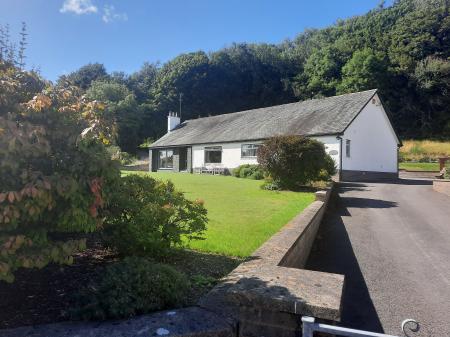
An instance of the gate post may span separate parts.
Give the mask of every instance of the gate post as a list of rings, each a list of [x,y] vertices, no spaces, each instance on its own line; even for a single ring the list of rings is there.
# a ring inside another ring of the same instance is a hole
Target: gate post
[[[302,318],[302,327],[303,337],[313,337],[313,333],[314,331],[312,325],[313,325],[315,321],[314,317],[304,316]]]

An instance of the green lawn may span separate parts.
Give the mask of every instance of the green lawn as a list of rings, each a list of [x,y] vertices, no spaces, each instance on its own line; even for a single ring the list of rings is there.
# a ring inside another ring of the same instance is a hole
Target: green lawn
[[[174,183],[177,189],[184,192],[187,198],[194,199],[200,198],[204,200],[208,212],[209,224],[204,240],[191,242],[190,247],[196,250],[211,252],[233,256],[245,257],[249,255],[264,242],[297,214],[311,203],[314,199],[314,193],[281,191],[283,192],[269,191],[259,189],[262,182],[248,179],[241,179],[229,176],[221,176],[199,175],[180,173],[139,173],[146,174],[158,179],[170,180]],[[124,172],[128,174],[133,172]]]
[[[432,163],[424,162],[426,163],[414,162],[403,162],[399,163],[399,169],[404,169],[410,171],[439,171],[439,163]]]

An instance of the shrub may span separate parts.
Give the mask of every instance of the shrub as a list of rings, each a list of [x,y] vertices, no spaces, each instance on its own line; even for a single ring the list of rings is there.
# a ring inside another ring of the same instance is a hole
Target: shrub
[[[443,178],[446,179],[450,179],[450,167],[446,167],[444,171],[444,175]]]
[[[261,186],[262,189],[273,191],[277,191],[281,190],[281,188],[279,184],[271,179],[266,179],[262,185]]]
[[[316,180],[327,179],[335,173],[334,161],[325,151],[323,143],[313,139],[301,136],[276,136],[265,141],[262,146],[258,149],[258,161],[263,169],[266,171],[281,188],[291,189],[295,189]]]
[[[181,305],[185,303],[189,286],[189,282],[186,276],[167,265],[153,263],[143,258],[127,258],[122,261],[109,266],[97,276],[96,281],[81,290],[76,296],[75,301],[76,305],[72,313],[76,318],[87,319],[125,318],[136,315]]]
[[[0,279],[11,282],[14,278],[14,271],[21,267],[28,268],[35,267],[42,268],[50,262],[72,264],[72,254],[86,245],[83,239],[70,240],[72,233],[85,233],[97,230],[102,224],[102,209],[108,202],[108,197],[114,181],[119,178],[119,171],[111,160],[104,147],[108,127],[102,130],[102,137],[97,133],[98,127],[101,123],[101,106],[91,102],[85,102],[70,90],[57,90],[49,86],[42,92],[28,92],[42,87],[26,85],[35,82],[37,77],[8,66],[0,62],[0,77],[2,81],[0,92]],[[91,124],[89,118],[96,121]]]
[[[127,165],[131,164],[138,159],[135,155],[122,151],[121,151],[120,147],[113,145],[111,145],[106,148],[112,160],[120,162],[121,165]]]
[[[118,187],[111,199],[109,212],[106,217],[104,234],[107,244],[118,251],[122,255],[141,255],[162,256],[166,255],[172,246],[180,246],[187,240],[199,239],[206,228],[207,219],[206,214],[207,212],[201,201],[190,201],[185,198],[182,193],[175,190],[172,183],[158,181],[148,176],[130,175],[122,178]]]
[[[233,170],[233,174],[235,177],[242,178],[246,178],[251,179],[260,180],[264,178],[264,173],[262,169],[259,165],[244,164],[239,166]]]

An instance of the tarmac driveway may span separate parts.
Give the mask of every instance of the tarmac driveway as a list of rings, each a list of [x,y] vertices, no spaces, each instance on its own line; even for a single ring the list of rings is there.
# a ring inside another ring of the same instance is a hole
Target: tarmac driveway
[[[358,328],[402,336],[400,325],[405,318],[417,319],[421,324],[420,333],[410,333],[410,336],[450,336],[450,197],[433,191],[430,181],[401,179],[398,183],[342,183],[339,188],[339,194],[335,199],[322,224],[307,265],[308,269],[340,273],[346,276],[346,288],[344,293],[342,325],[349,327]]]

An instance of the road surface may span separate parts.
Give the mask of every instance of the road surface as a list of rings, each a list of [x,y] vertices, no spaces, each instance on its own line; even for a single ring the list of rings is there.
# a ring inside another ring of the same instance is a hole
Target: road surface
[[[344,292],[342,322],[344,326],[403,336],[400,329],[401,322],[407,318],[414,318],[421,323],[420,333],[410,333],[410,336],[450,336],[450,197],[432,190],[431,181],[403,179],[396,183],[342,183],[338,190],[339,194],[334,200],[321,226],[307,265],[308,269],[340,273],[346,275],[346,288]]]

